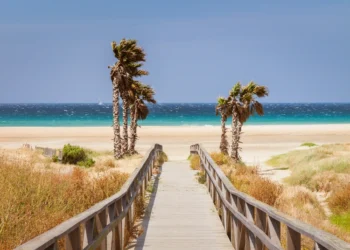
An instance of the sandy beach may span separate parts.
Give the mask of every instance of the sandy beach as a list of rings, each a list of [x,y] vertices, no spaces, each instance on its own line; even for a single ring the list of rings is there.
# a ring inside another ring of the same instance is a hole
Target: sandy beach
[[[243,159],[246,163],[258,165],[261,164],[273,155],[283,153],[298,147],[302,142],[313,142],[318,144],[333,143],[350,143],[350,124],[338,124],[334,125],[248,125],[243,127],[242,146],[242,155]],[[112,143],[113,133],[111,127],[0,127],[0,148],[18,148],[24,143],[40,146],[54,147],[61,147],[67,143],[75,144],[97,150],[112,150]],[[208,151],[218,151],[220,136],[220,127],[216,126],[144,126],[139,129],[139,140],[137,145],[137,149],[142,155],[154,143],[158,143],[163,145],[166,152],[171,160],[175,160],[186,159],[189,154],[189,145],[196,143],[200,143],[204,145]],[[230,129],[228,126],[228,135],[230,138]]]

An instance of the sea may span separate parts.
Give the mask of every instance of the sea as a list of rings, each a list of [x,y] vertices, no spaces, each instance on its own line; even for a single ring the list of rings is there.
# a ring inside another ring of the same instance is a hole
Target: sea
[[[65,127],[99,126],[103,127],[108,126],[112,126],[112,104],[78,104],[0,104],[0,127],[26,126]],[[265,116],[253,116],[248,120],[247,124],[254,125],[284,124],[343,124],[350,123],[350,103],[264,103]],[[215,103],[160,103],[162,104],[149,105],[150,112],[147,119],[139,122],[140,126],[220,126],[220,117],[215,114]]]

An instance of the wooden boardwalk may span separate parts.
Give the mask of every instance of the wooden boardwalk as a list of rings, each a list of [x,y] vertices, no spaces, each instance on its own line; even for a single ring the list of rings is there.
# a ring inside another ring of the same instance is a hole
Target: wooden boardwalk
[[[226,234],[217,212],[205,186],[198,183],[195,177],[196,172],[190,169],[188,162],[179,162],[166,162],[162,168],[162,173],[158,181],[156,181],[150,204],[149,209],[146,213],[146,217],[143,223],[144,232],[138,239],[136,243],[135,249],[139,250],[144,249],[150,249],[154,250],[161,249],[212,249],[218,250],[233,249],[232,245]]]

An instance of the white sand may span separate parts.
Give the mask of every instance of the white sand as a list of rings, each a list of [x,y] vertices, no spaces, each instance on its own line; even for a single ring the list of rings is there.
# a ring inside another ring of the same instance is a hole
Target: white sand
[[[242,157],[245,162],[249,164],[254,164],[266,169],[263,163],[273,155],[284,153],[296,148],[303,142],[313,142],[318,144],[333,143],[350,143],[350,124],[336,125],[252,125],[243,127],[242,148]],[[24,143],[28,143],[39,146],[60,147],[67,143],[75,144],[90,148],[97,150],[112,150],[113,145],[112,141],[113,135],[112,127],[0,127],[0,147],[7,148],[18,148]],[[153,143],[158,143],[163,145],[165,151],[171,160],[175,160],[186,159],[189,154],[189,145],[196,143],[200,143],[204,145],[208,151],[218,151],[221,129],[217,126],[168,126],[164,127],[160,126],[145,126],[139,129],[139,140],[137,146],[137,150],[141,153],[145,153]],[[228,129],[228,136],[231,136],[230,129]],[[286,175],[286,171],[280,173]],[[277,180],[283,177],[277,176]]]

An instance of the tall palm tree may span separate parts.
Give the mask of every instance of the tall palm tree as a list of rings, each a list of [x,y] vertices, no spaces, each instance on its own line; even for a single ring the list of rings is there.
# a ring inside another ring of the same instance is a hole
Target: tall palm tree
[[[248,120],[251,115],[255,115],[256,114],[260,116],[264,115],[264,112],[263,105],[255,99],[268,96],[268,88],[265,86],[261,86],[252,81],[251,82],[246,85],[247,86],[242,87],[239,93],[239,100],[240,104],[239,115],[238,124],[237,122],[238,130],[237,137],[236,141],[240,142],[241,132],[243,124]]]
[[[219,97],[217,102],[216,111],[216,115],[220,114],[221,118],[221,133],[220,150],[222,154],[228,155],[228,144],[226,132],[226,123],[227,119],[231,114],[231,112],[229,98]]]
[[[112,49],[117,60],[117,61],[111,68],[111,75],[113,86],[113,95],[114,137],[114,154],[115,158],[119,158],[127,152],[128,148],[128,112],[129,92],[132,78],[143,75],[148,74],[148,72],[140,69],[140,68],[145,60],[145,54],[142,48],[138,46],[136,40],[128,39],[122,39],[118,45],[114,40],[112,43]],[[119,112],[119,94],[123,101],[123,133],[121,138],[120,136]]]
[[[149,85],[145,85],[138,81],[134,81],[132,85],[133,91],[134,92],[133,97],[133,103],[131,106],[131,133],[130,138],[129,153],[131,154],[135,154],[137,153],[135,149],[136,142],[137,138],[137,128],[138,126],[137,121],[146,119],[149,113],[149,110],[145,102],[156,104],[156,100],[154,99],[155,91]]]
[[[239,142],[237,141],[238,129],[238,123],[240,106],[239,99],[241,89],[241,85],[240,82],[239,82],[234,85],[235,86],[231,89],[229,97],[231,107],[232,117],[232,125],[231,123],[232,131],[232,135],[231,154],[231,158],[236,162],[240,161],[239,152]]]

